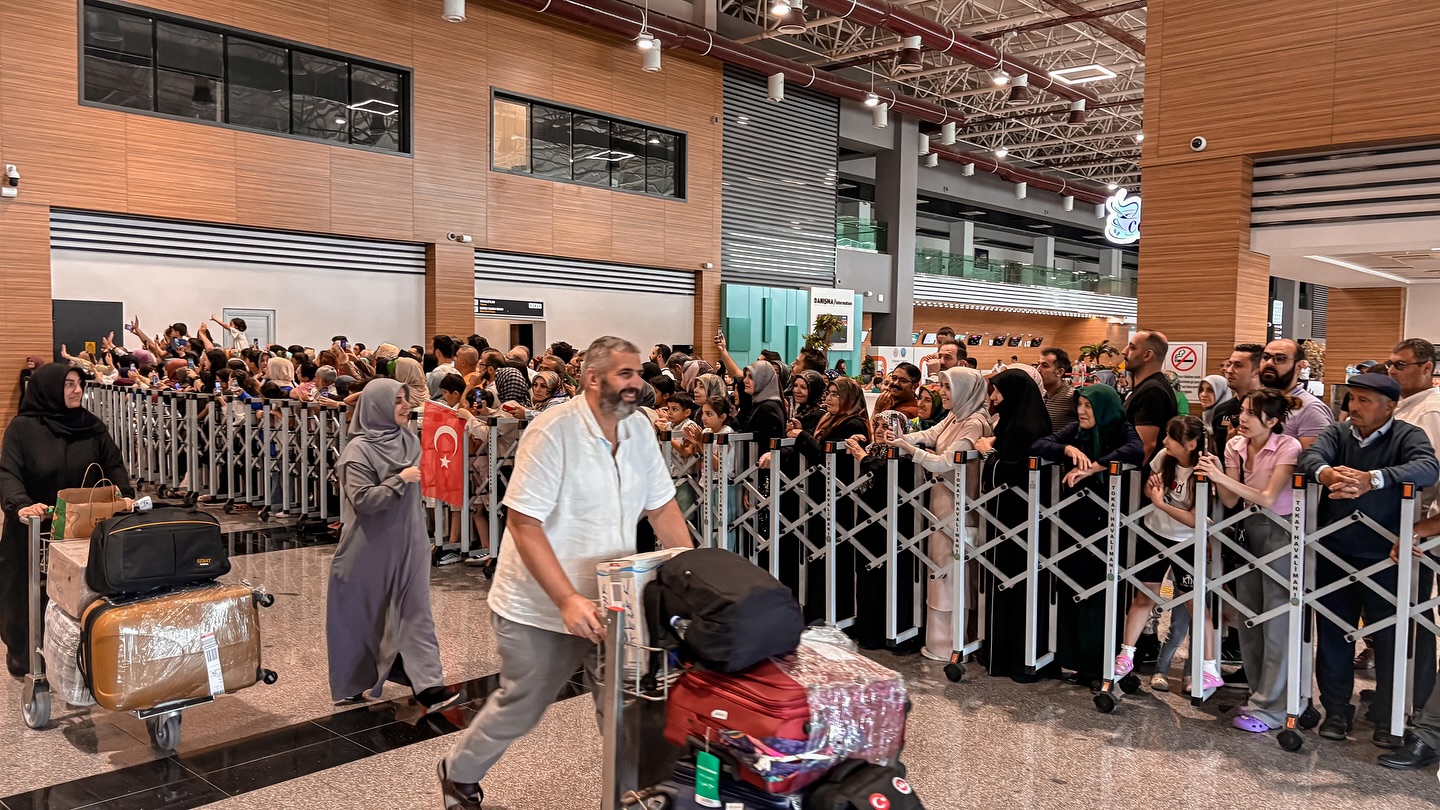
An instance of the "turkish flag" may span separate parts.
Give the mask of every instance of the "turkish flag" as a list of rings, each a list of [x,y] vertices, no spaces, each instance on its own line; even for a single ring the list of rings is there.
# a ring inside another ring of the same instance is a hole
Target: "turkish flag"
[[[461,443],[467,435],[465,420],[456,412],[434,402],[427,401],[424,406],[422,435],[421,480],[423,495],[459,507],[464,504],[464,449]]]

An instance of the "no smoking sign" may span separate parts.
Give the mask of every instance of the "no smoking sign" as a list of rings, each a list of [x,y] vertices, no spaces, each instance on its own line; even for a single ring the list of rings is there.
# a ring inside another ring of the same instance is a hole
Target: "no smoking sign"
[[[1171,353],[1171,365],[1176,372],[1183,373],[1191,371],[1198,365],[1199,356],[1195,349],[1189,346],[1182,345],[1173,349]]]

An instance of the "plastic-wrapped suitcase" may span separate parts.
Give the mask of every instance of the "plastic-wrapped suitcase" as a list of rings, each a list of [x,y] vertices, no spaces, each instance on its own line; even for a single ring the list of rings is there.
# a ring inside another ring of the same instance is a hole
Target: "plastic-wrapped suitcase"
[[[56,601],[50,601],[45,610],[45,632],[43,646],[46,673],[54,693],[71,706],[81,707],[93,705],[95,701],[90,694],[78,669],[78,652],[81,636],[81,628],[78,620],[68,615]]]
[[[902,750],[908,702],[900,675],[841,646],[805,639],[793,655],[766,661],[738,674],[689,669],[670,687],[665,738],[672,744],[691,748],[704,747],[732,764],[737,777],[772,794],[796,794],[818,780],[838,761],[850,756],[883,764],[897,760]]]
[[[242,584],[233,585],[216,583],[145,598],[107,598],[90,606],[82,619],[81,670],[96,702],[106,709],[121,711],[143,710],[178,702],[202,699],[250,687],[262,678],[272,682],[274,675],[261,669],[258,606],[270,604],[272,597]]]

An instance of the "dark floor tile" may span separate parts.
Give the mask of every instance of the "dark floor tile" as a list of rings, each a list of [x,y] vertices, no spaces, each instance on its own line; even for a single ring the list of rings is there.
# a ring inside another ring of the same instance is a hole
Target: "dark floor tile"
[[[291,780],[371,756],[373,752],[343,738],[336,738],[331,740],[205,775],[205,780],[226,793],[233,796]]]
[[[291,751],[338,737],[336,733],[315,723],[305,722],[178,756],[182,764],[195,773],[204,774]]]
[[[362,731],[397,721],[400,708],[405,701],[381,701],[344,710],[330,716],[316,719],[311,722],[341,736],[346,736]]]
[[[460,703],[466,703],[481,702],[498,689],[500,681],[498,672],[481,678],[469,680],[458,684],[460,692]]]
[[[86,807],[84,810],[156,810],[160,808],[167,810],[187,810],[229,798],[226,794],[200,777],[155,788]]]
[[[463,729],[475,715],[475,709],[457,707],[447,711],[419,718],[416,722],[396,722],[348,735],[348,739],[375,753],[384,753],[416,743],[454,733]]]
[[[167,758],[113,771],[0,799],[8,810],[72,810],[151,789],[191,779],[196,776],[173,759]]]

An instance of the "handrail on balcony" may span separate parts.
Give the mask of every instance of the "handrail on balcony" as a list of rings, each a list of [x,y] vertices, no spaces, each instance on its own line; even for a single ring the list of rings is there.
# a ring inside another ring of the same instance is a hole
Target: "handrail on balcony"
[[[836,241],[837,247],[873,252],[886,252],[887,246],[888,225],[884,222],[858,217],[839,215],[836,222]]]
[[[1132,298],[1136,297],[1135,282],[1082,271],[1075,271],[982,258],[929,249],[916,249],[915,272],[920,273],[956,277],[990,282],[1075,290]]]

